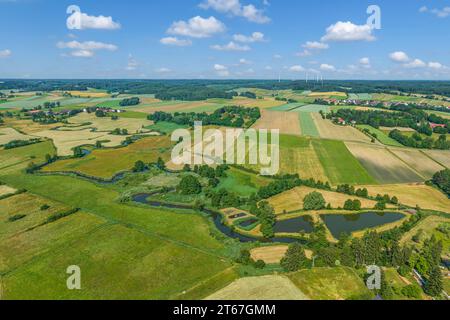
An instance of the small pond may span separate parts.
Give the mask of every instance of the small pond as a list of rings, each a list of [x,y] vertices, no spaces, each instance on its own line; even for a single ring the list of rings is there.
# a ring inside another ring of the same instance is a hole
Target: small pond
[[[235,232],[230,228],[222,223],[222,217],[219,213],[205,208],[201,211],[209,215],[213,218],[216,228],[225,235],[231,238],[239,240],[241,242],[253,242],[260,241],[264,242],[285,243],[289,244],[290,243],[301,242],[300,240],[286,237],[276,237],[272,239],[268,240],[259,239],[243,235]],[[157,194],[157,192],[153,193],[146,193],[134,195],[132,198],[133,201],[137,203],[148,205],[152,207],[161,207],[171,209],[181,209],[185,210],[187,209],[192,210],[192,206],[186,205],[179,205],[171,204],[155,201],[148,199],[150,196]]]
[[[259,220],[251,218],[253,219],[249,219],[240,223],[239,222],[239,226],[244,228],[249,227],[253,225],[258,222],[258,221]]]
[[[279,221],[277,221],[274,227],[275,234],[276,233],[301,233],[299,232],[311,233],[313,230],[313,225],[310,216],[304,216],[300,217],[287,220]]]
[[[406,217],[405,215],[400,213],[393,213],[385,212],[387,213],[366,212],[368,213],[354,214],[349,215],[339,214],[333,214],[321,215],[321,216],[329,230],[335,238],[339,238],[342,233],[346,233],[349,234],[354,232],[361,231],[366,229],[378,227],[383,225],[396,222]]]

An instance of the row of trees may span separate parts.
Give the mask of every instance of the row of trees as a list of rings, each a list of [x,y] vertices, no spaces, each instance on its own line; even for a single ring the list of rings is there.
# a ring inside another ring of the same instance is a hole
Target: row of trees
[[[240,128],[245,127],[247,128],[253,125],[261,116],[259,108],[246,108],[235,106],[231,106],[227,107],[224,107],[217,110],[212,114],[204,113],[180,113],[178,112],[173,114],[164,112],[156,112],[148,116],[148,119],[156,123],[161,122],[171,122],[180,125],[184,125],[193,126],[195,122],[201,121],[205,125],[214,125]]]
[[[389,137],[395,140],[401,144],[405,146],[414,148],[433,149],[446,150],[450,149],[450,141],[447,140],[447,134],[440,135],[438,139],[436,140],[430,137],[424,138],[416,132],[411,136],[407,136],[400,131],[396,129],[390,132]]]
[[[17,148],[33,144],[37,143],[41,141],[40,139],[32,139],[30,140],[14,140],[7,143],[3,145],[3,146],[5,150]]]
[[[450,197],[450,170],[446,169],[437,173],[433,176],[432,182],[437,186]]]
[[[136,97],[131,97],[133,98],[127,98],[120,101],[119,105],[123,107],[139,105],[140,103],[140,98]]]
[[[0,90],[40,91],[47,92],[55,90],[64,91],[86,91],[90,88],[105,90],[111,93],[146,94],[157,94],[158,99],[170,100],[174,99],[185,100],[201,100],[205,98],[222,98],[233,96],[233,89],[242,88],[258,88],[272,90],[297,90],[301,91],[313,89],[324,92],[343,91],[350,93],[393,93],[401,95],[424,94],[432,96],[437,95],[450,96],[450,83],[443,81],[382,81],[360,80],[329,80],[317,83],[313,81],[307,83],[303,80],[291,81],[257,80],[94,80],[47,80],[13,79],[0,82]]]

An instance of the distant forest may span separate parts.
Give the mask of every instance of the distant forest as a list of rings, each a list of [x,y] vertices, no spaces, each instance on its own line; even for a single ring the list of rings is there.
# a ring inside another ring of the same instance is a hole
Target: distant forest
[[[342,80],[318,82],[311,81],[307,83],[303,80],[299,81],[249,80],[1,80],[0,85],[0,90],[42,91],[43,92],[56,90],[67,91],[85,91],[90,88],[104,90],[113,93],[140,94],[155,94],[157,98],[164,100],[202,100],[210,98],[228,98],[238,95],[234,90],[247,87],[274,90],[310,90],[327,92],[332,91],[351,93],[383,93],[400,92],[404,94],[412,94],[441,95],[450,97],[450,81],[348,81]]]

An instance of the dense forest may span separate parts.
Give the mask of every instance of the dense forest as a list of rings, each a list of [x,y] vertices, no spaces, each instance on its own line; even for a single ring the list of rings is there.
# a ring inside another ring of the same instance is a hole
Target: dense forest
[[[102,90],[106,90],[111,93],[146,94],[153,94],[158,95],[160,99],[167,100],[173,99],[188,100],[203,100],[211,97],[218,98],[224,98],[230,95],[237,95],[233,91],[239,88],[247,87],[274,90],[310,90],[326,92],[333,91],[352,93],[384,93],[399,92],[405,95],[414,94],[441,95],[450,97],[450,81],[366,81],[360,80],[356,81],[340,80],[317,82],[311,81],[307,83],[305,80],[290,81],[286,80],[281,81],[269,80],[19,80],[4,80],[0,82],[0,90],[43,91],[51,91],[56,90],[67,91],[78,90],[85,91],[91,88]]]

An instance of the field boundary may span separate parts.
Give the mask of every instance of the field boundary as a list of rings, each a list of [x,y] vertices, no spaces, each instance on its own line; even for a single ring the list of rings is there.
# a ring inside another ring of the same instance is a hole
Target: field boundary
[[[411,170],[416,173],[416,174],[424,179],[424,181],[429,180],[419,172],[410,166],[407,162],[402,159],[397,155],[390,149],[387,147],[386,146],[386,150],[392,155],[398,159],[403,163]]]

